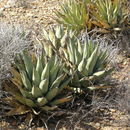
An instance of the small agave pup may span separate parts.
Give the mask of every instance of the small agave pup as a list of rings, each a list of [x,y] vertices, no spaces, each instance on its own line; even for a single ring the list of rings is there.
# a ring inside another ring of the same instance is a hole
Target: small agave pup
[[[56,57],[53,57],[48,60],[46,59],[48,58],[43,57],[43,55],[36,58],[35,59],[28,55],[24,53],[23,52],[22,57],[23,65],[16,63],[17,68],[15,69],[13,68],[11,72],[12,72],[13,77],[11,80],[15,87],[14,87],[17,91],[14,92],[12,86],[7,88],[13,94],[14,98],[15,99],[20,103],[28,107],[33,109],[33,110],[37,109],[39,111],[49,111],[54,109],[60,104],[68,101],[72,98],[69,96],[63,97],[64,94],[60,92],[67,86],[67,85],[71,79],[71,76],[69,76],[64,72],[63,67],[64,67]]]
[[[72,63],[74,67],[73,70],[71,69],[72,72],[75,71],[77,72],[74,76],[72,80],[70,85],[73,87],[86,88],[93,83],[97,81],[98,81],[103,78],[107,75],[112,71],[112,68],[108,68],[107,66],[108,62],[108,58],[109,56],[107,52],[107,50],[101,50],[98,45],[91,40],[84,40],[84,41],[82,44],[77,38],[77,42],[72,42],[70,38],[69,43],[68,45],[67,43],[67,49],[64,48],[63,51],[65,57]]]

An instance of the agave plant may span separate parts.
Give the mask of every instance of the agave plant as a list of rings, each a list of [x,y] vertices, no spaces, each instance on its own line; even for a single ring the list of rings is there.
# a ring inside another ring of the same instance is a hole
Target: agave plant
[[[15,99],[20,103],[34,110],[36,109],[40,111],[47,111],[55,109],[59,104],[69,101],[71,99],[70,96],[63,97],[64,94],[62,93],[61,92],[71,79],[71,77],[66,74],[63,69],[63,65],[60,63],[56,57],[53,57],[48,60],[42,56],[40,56],[34,60],[28,54],[23,53],[22,57],[23,65],[17,62],[16,64],[17,68],[11,70],[13,77],[11,80],[15,87],[13,88],[8,87],[8,90],[13,93],[14,99]],[[18,91],[13,91],[16,89]]]
[[[125,8],[122,6],[122,2],[119,0],[97,0],[95,3],[96,11],[93,11],[92,15],[94,16],[95,21],[93,21],[93,25],[94,24],[102,28],[109,29],[113,29],[118,27],[122,27],[120,26],[125,22],[126,18],[126,16],[123,9]]]
[[[62,24],[66,27],[70,28],[70,29],[79,31],[80,30],[86,28],[87,25],[88,29],[91,29],[91,22],[89,14],[89,10],[87,10],[86,6],[88,5],[85,3],[90,3],[90,0],[87,0],[83,2],[84,1],[78,0],[70,0],[66,2],[65,1],[62,5],[61,3],[60,9],[61,8],[60,10],[56,12],[56,14],[58,18],[56,19],[58,23]]]
[[[100,47],[91,40],[84,40],[84,41],[82,44],[77,38],[77,42],[73,42],[70,38],[69,43],[68,45],[67,43],[67,49],[62,49],[63,52],[65,57],[74,65],[73,69],[71,69],[71,72],[76,71],[76,73],[73,78],[71,82],[71,86],[76,87],[83,88],[87,88],[90,84],[98,81],[103,78],[107,75],[112,71],[112,68],[108,68],[107,66],[109,61],[108,59],[109,55],[106,48],[106,50],[101,50]]]
[[[53,26],[52,28],[52,26],[47,30],[43,29],[43,37],[44,39],[41,43],[43,47],[43,48],[45,51],[46,55],[50,57],[55,53],[54,50],[54,49],[59,50],[61,48],[66,46],[67,40],[69,38],[73,39],[73,40],[75,39],[74,32],[71,30],[67,30],[63,28],[65,27],[61,26],[57,25],[58,26]]]

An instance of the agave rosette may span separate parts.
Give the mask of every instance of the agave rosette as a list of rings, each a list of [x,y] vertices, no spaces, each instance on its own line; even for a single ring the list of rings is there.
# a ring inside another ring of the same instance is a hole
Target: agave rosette
[[[65,30],[63,26],[58,26],[59,25],[52,27],[52,26],[47,30],[43,29],[43,37],[44,39],[42,45],[45,52],[47,56],[51,57],[55,52],[57,50],[61,50],[59,49],[65,47],[67,42],[68,38],[70,38],[74,40],[75,39],[74,32],[71,30]]]
[[[106,76],[107,75],[111,73],[112,69],[107,67],[109,61],[108,59],[109,55],[106,48],[106,50],[101,50],[99,46],[91,40],[84,40],[84,42],[80,42],[77,38],[77,42],[73,42],[70,38],[69,43],[68,45],[67,43],[67,48],[62,50],[66,59],[67,59],[72,63],[73,67],[73,70],[71,67],[71,72],[77,71],[73,78],[70,84],[72,85],[70,86],[82,88],[86,88],[93,83],[94,83],[100,80]]]
[[[93,21],[93,25],[94,24],[102,28],[109,29],[120,28],[125,21],[126,20],[126,16],[124,10],[124,8],[121,1],[119,0],[97,0],[95,3],[96,11],[93,11],[92,15],[94,16],[95,21]]]
[[[76,0],[70,0],[68,1],[67,1],[61,4],[60,6],[60,10],[56,12],[56,14],[58,18],[56,19],[58,23],[62,24],[66,27],[70,28],[70,29],[79,31],[80,30],[86,28],[87,25],[88,29],[91,29],[91,22],[90,17],[89,10],[86,9],[88,3],[89,5],[90,1],[91,0],[87,1],[87,0],[83,2],[84,1]]]
[[[17,69],[15,69],[13,68],[11,72],[12,72],[13,77],[11,80],[17,90],[18,91],[13,92],[11,90],[14,88],[10,88],[10,92],[12,92],[12,93],[15,99],[20,103],[30,108],[30,107],[34,109],[35,111],[35,108],[39,110],[40,111],[47,111],[55,109],[57,106],[57,105],[61,104],[70,100],[72,98],[69,96],[63,97],[64,94],[60,92],[67,86],[67,85],[71,79],[71,77],[65,74],[64,69],[63,71],[64,66],[58,61],[56,57],[53,57],[48,60],[42,56],[40,56],[34,60],[27,54],[23,53],[22,57],[23,65],[16,63]]]

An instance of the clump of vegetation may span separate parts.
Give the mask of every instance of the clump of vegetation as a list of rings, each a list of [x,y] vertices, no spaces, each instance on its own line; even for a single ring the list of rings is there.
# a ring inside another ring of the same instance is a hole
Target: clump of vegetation
[[[72,98],[69,96],[64,97],[64,93],[62,93],[62,91],[67,85],[71,79],[71,76],[67,75],[64,71],[64,67],[61,63],[56,57],[52,57],[48,60],[47,58],[42,55],[38,57],[37,58],[33,56],[33,58],[27,54],[23,53],[21,57],[22,59],[15,62],[16,67],[12,69],[13,79],[12,77],[11,81],[14,85],[6,87],[7,90],[12,94],[14,98],[13,103],[16,99],[20,105],[14,109],[16,110],[20,108],[18,107],[22,107],[20,104],[24,105],[25,110],[25,114],[27,110],[29,110],[33,109],[34,113],[44,111],[49,111],[53,110],[58,107],[56,106],[58,105],[66,102],[70,100]],[[10,111],[9,113],[13,114]]]
[[[110,54],[109,49],[102,46],[97,42],[88,38],[88,36],[84,37],[87,39],[81,41],[80,39],[76,37],[74,32],[70,30],[65,32],[63,28],[62,29],[62,33],[60,33],[65,35],[61,36],[59,32],[61,31],[61,26],[60,28],[54,27],[56,28],[52,28],[47,31],[44,30],[44,34],[43,36],[45,39],[46,45],[43,41],[42,44],[44,49],[46,53],[46,55],[51,56],[53,51],[53,55],[57,55],[65,62],[66,66],[69,66],[70,71],[71,75],[75,75],[74,76],[71,82],[73,82],[71,84],[73,87],[86,88],[93,84],[94,82],[98,81],[108,75],[109,75],[112,70],[112,68],[110,68],[107,66],[110,61]],[[60,36],[59,37],[59,38],[56,37]],[[51,51],[51,55],[50,53]]]
[[[74,32],[73,31],[64,29],[64,27],[62,26],[53,26],[55,27],[49,26],[51,27],[47,30],[43,29],[43,35],[42,33],[43,39],[44,40],[40,41],[40,43],[43,47],[44,51],[45,51],[47,56],[51,57],[55,52],[57,50],[58,50],[63,47],[66,46],[66,42],[70,36],[71,40],[72,39],[74,35]],[[54,49],[55,47],[55,51]]]
[[[72,80],[71,86],[76,87],[82,88],[83,89],[89,87],[89,86],[94,84],[94,82],[96,82],[100,80],[112,72],[112,68],[110,68],[107,66],[109,61],[108,59],[109,55],[108,50],[101,50],[98,44],[94,43],[93,41],[88,39],[81,42],[77,39],[77,40],[78,41],[74,42],[70,39],[69,38],[69,43],[67,44],[67,48],[65,49],[64,47],[63,51],[64,55],[67,60],[72,63],[73,69],[72,71],[76,71],[76,74],[75,74],[73,79]]]
[[[125,25],[127,17],[124,6],[122,6],[122,2],[119,0],[113,0],[115,1],[107,0],[97,0],[95,3],[95,8],[96,6],[95,11],[96,9],[95,13],[93,10],[92,16],[93,15],[95,20],[94,23],[95,24],[100,27],[103,28],[108,29],[112,29],[124,27],[122,26]]]
[[[88,28],[88,30],[92,30],[94,28],[92,27],[97,27],[101,28],[102,32],[108,32],[111,30],[119,31],[120,30],[124,29],[125,26],[128,26],[129,21],[128,20],[128,12],[126,9],[125,5],[126,1],[121,2],[120,0],[98,0],[94,1],[88,0],[90,1],[73,0],[69,0],[61,5],[61,10],[56,12],[57,16],[58,16],[57,21],[59,23],[64,25],[65,26],[77,31],[82,30],[86,28]],[[104,29],[106,30],[103,30]]]
[[[62,5],[61,3],[61,10],[56,12],[57,17],[58,15],[57,22],[61,24],[62,24],[67,27],[71,29],[80,31],[81,30],[86,28],[87,26],[90,30],[91,26],[91,24],[90,13],[89,15],[90,11],[89,8],[87,11],[86,7],[90,8],[86,5],[91,2],[87,1],[89,2],[85,1],[85,2],[78,0],[79,1],[75,0],[70,0],[66,2],[65,1]]]
[[[0,23],[0,80],[1,80],[6,77],[7,71],[9,70],[11,63],[14,59],[14,58],[16,55],[16,54],[21,52],[30,45],[30,41],[29,40],[27,31],[26,31],[19,25],[12,25],[4,23]]]
[[[43,42],[43,54],[40,56],[33,55],[31,56],[25,52],[24,52],[15,59],[15,62],[11,71],[12,75],[13,76],[11,80],[12,84],[11,86],[5,85],[8,92],[9,92],[13,95],[13,99],[17,100],[18,102],[16,106],[19,106],[21,109],[21,103],[24,108],[24,112],[33,110],[34,113],[43,111],[47,111],[54,110],[56,106],[68,101],[72,98],[71,94],[69,97],[69,90],[66,91],[66,97],[63,97],[64,93],[64,88],[69,85],[70,87],[79,88],[83,90],[88,89],[91,83],[95,83],[103,78],[110,73],[113,69],[108,67],[109,59],[108,61],[109,55],[108,50],[101,50],[100,46],[88,38],[82,42],[76,37],[72,31],[66,31],[61,27],[57,26],[56,29],[53,28],[49,30],[49,33],[44,30],[44,37],[46,42],[48,42],[47,45],[51,47],[51,56],[50,51],[46,45],[46,49]],[[8,114],[12,114],[12,110]],[[17,110],[17,107],[14,109]],[[60,61],[58,60],[60,57]],[[18,112],[21,113],[21,111]]]

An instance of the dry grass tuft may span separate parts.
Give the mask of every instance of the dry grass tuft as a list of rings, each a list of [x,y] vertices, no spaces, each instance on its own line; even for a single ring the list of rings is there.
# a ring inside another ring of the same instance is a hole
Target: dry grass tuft
[[[17,25],[12,25],[4,23],[0,23],[0,83],[5,77],[6,79],[9,75],[8,76],[7,72],[10,67],[12,61],[13,63],[14,58],[18,52],[19,54],[23,49],[27,48],[30,44],[30,42],[28,38],[28,34],[30,33],[25,32],[25,30],[21,27],[23,26]]]

